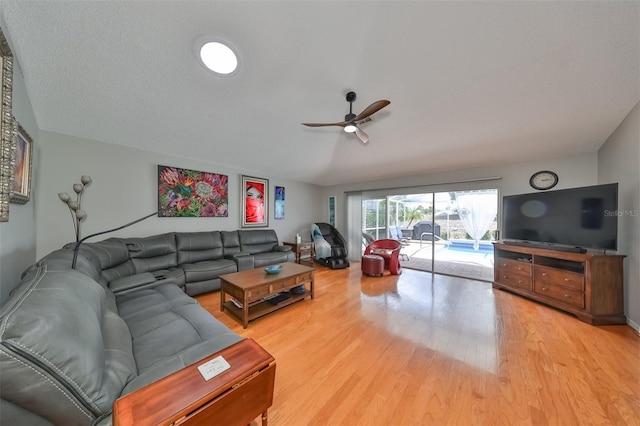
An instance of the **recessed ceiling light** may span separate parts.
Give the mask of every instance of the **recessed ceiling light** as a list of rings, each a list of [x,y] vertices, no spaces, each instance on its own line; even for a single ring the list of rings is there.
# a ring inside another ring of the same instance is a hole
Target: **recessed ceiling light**
[[[238,56],[228,45],[218,41],[207,41],[200,47],[199,54],[201,60],[206,68],[219,75],[227,76],[233,74],[238,68]]]

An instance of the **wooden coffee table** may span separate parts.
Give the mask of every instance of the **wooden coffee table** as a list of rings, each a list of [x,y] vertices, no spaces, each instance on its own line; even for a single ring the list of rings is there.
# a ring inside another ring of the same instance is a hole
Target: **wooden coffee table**
[[[282,269],[279,274],[267,274],[263,267],[224,275],[220,276],[221,283],[220,304],[221,312],[225,311],[235,318],[246,328],[249,321],[265,315],[303,299],[308,296],[314,298],[314,268],[294,263],[281,263]],[[271,296],[277,295],[281,293],[287,295],[287,299],[276,304],[267,300]],[[304,293],[297,294],[289,293],[283,293],[294,287],[297,287],[307,283]],[[240,303],[241,307],[236,306],[227,296]]]

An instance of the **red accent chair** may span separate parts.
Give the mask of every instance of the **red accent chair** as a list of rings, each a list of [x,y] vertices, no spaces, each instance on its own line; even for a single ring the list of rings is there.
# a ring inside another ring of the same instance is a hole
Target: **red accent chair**
[[[392,275],[399,275],[402,271],[399,258],[402,245],[399,241],[390,239],[381,239],[373,242],[366,247],[364,255],[374,254],[383,258],[385,263],[385,268],[389,270]]]

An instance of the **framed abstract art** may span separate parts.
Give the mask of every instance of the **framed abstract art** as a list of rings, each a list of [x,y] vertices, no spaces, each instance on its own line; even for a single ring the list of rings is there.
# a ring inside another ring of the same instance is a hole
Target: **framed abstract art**
[[[274,203],[275,207],[274,218],[277,220],[283,220],[285,217],[285,188],[280,186],[275,186],[275,198]]]
[[[10,201],[14,203],[23,204],[29,201],[30,197],[31,187],[32,161],[33,141],[21,125],[17,124],[17,131],[15,136],[14,167],[13,182],[10,197]]]
[[[242,215],[241,220],[243,228],[256,227],[263,227],[268,226],[268,205],[269,183],[267,179],[253,177],[249,176],[241,175],[241,208]]]
[[[158,165],[158,217],[228,217],[228,175],[184,169],[173,167]]]

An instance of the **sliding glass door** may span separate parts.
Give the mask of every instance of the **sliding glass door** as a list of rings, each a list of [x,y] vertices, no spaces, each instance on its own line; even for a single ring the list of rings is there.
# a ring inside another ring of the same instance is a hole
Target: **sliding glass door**
[[[498,193],[497,189],[482,189],[476,190],[405,194],[370,197],[363,197],[362,201],[363,247],[372,240],[390,238],[402,240],[402,267],[416,269],[489,281],[493,280],[493,247],[491,242],[496,240],[497,223]]]
[[[444,243],[434,251],[434,272],[472,278],[488,281],[493,281],[493,247],[492,242],[496,240],[498,198],[496,188],[470,191],[459,191],[435,194],[440,196],[440,203],[436,204],[435,222],[439,236]]]

